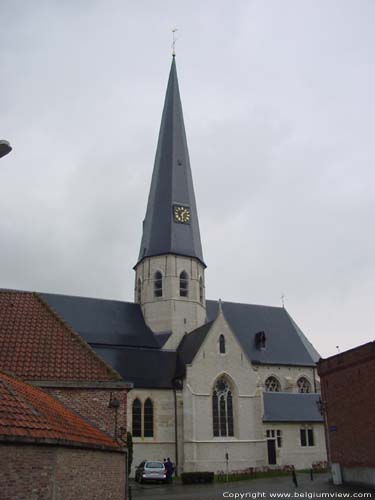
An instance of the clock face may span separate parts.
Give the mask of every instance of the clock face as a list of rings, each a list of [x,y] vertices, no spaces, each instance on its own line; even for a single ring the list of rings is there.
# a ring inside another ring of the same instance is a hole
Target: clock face
[[[174,220],[179,223],[188,224],[190,223],[190,211],[189,207],[177,205],[174,205],[173,208]]]

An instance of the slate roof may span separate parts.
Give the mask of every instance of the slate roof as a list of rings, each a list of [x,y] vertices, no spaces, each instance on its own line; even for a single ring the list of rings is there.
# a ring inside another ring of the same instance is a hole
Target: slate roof
[[[76,332],[84,338],[88,343],[158,348],[159,344],[153,333],[145,324],[140,306],[138,304],[113,300],[109,300],[74,296],[40,293],[40,297]]]
[[[90,425],[77,415],[73,413],[50,395],[39,389],[14,378],[8,374],[0,372],[0,441],[43,442],[115,449],[120,449],[119,445],[107,435]]]
[[[168,389],[173,388],[174,383],[174,379],[183,377],[185,372],[184,366],[179,357],[177,352],[173,351],[149,349],[136,349],[132,348],[104,346],[93,346],[96,352],[122,375],[125,380],[133,382],[136,388],[149,388]]]
[[[0,291],[0,369],[11,372],[26,380],[94,381],[108,381],[121,380],[120,376],[108,365],[73,331],[35,294],[30,292],[10,291]]]
[[[223,313],[230,326],[248,357],[253,363],[262,364],[274,364],[304,366],[314,366],[321,357],[298,327],[284,308],[267,306],[226,302],[222,302]],[[218,301],[207,301],[207,313],[208,321],[214,320],[218,312]],[[255,334],[264,330],[266,338],[266,346],[265,350],[258,349],[255,343]]]
[[[175,58],[173,57],[165,100],[152,178],[146,214],[143,224],[143,232],[138,261],[139,262],[146,257],[165,254],[175,254],[198,258],[204,265],[195,197],[181,103],[177,77]],[[190,220],[189,224],[176,223],[173,219],[173,204],[190,207]]]
[[[320,395],[315,393],[309,394],[302,394],[274,392],[263,392],[263,399],[264,409],[263,422],[323,422],[323,418],[318,409],[317,403],[319,399]]]
[[[178,347],[178,351],[181,357],[185,364],[191,364],[194,358],[203,342],[213,323],[213,321],[207,323],[188,334],[185,334],[181,342]]]
[[[154,335],[145,323],[139,305],[126,302],[54,294],[2,291],[0,295],[0,368],[12,371],[27,379],[70,378],[81,380],[101,380],[113,376],[104,370],[107,362],[125,381],[134,383],[136,387],[171,388],[175,377],[179,377],[184,370],[182,365],[191,363],[210,329],[218,311],[218,301],[207,301],[208,323],[183,337],[177,352],[160,349],[170,334]],[[301,366],[313,366],[320,357],[284,308],[226,302],[222,302],[223,313],[244,351],[253,363],[274,364]],[[255,333],[264,330],[266,337],[266,350],[259,350],[255,343]],[[74,332],[80,335],[92,348],[102,361],[98,365],[98,359],[84,342],[77,342],[78,337]],[[72,357],[71,350],[78,347],[80,354]],[[52,342],[64,336],[65,342]],[[13,296],[14,307],[9,305]],[[67,339],[74,339],[67,344]]]

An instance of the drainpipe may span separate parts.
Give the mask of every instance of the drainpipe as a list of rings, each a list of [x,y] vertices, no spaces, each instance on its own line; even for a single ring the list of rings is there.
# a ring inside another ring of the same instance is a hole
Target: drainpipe
[[[313,377],[314,389],[314,393],[317,393],[317,389],[316,376],[316,368],[314,365],[313,370]]]
[[[178,457],[178,429],[177,408],[177,401],[176,386],[176,382],[178,381],[175,381],[174,388],[173,387],[174,401],[174,407],[175,427],[175,450],[176,470],[176,476],[180,475],[179,474]]]

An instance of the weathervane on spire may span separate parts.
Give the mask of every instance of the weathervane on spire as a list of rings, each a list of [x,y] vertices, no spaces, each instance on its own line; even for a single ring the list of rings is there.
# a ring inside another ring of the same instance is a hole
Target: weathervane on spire
[[[175,57],[175,50],[176,38],[175,34],[177,30],[177,28],[173,28],[175,29],[172,29],[173,38],[172,47],[173,51],[172,49],[172,56]]]
[[[285,308],[285,304],[284,301],[285,297],[284,293],[283,293],[280,298],[281,298],[282,306],[284,308]]]

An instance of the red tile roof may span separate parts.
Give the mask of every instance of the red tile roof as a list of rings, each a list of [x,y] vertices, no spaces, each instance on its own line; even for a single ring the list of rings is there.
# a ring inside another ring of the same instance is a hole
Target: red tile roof
[[[0,291],[0,370],[9,371],[26,380],[92,381],[116,381],[121,380],[121,376],[102,360],[81,337],[62,321],[52,309],[36,294],[30,292],[8,291]]]
[[[120,449],[119,444],[102,432],[95,428],[73,413],[51,396],[43,391],[0,371],[0,440],[30,442],[54,442],[61,444],[107,447]]]

